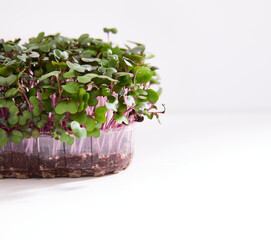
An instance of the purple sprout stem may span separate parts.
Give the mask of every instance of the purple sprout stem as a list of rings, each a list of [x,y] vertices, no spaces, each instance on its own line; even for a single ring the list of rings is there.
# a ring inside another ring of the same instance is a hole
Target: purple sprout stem
[[[90,144],[91,152],[93,155],[93,137],[91,135],[90,140]]]

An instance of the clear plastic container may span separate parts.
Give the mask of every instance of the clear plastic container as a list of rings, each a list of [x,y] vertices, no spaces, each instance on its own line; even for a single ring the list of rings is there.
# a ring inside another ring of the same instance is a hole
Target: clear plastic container
[[[42,135],[36,139],[32,138],[28,139],[24,139],[21,143],[17,144],[9,142],[4,146],[0,148],[0,178],[7,177],[27,178],[30,177],[41,177],[48,178],[69,176],[69,177],[92,176],[102,176],[111,173],[116,173],[126,168],[129,164],[132,158],[134,149],[133,134],[133,125],[106,130],[101,130],[101,134],[99,138],[89,137],[82,139],[75,138],[74,144],[70,146],[57,140],[47,135]]]

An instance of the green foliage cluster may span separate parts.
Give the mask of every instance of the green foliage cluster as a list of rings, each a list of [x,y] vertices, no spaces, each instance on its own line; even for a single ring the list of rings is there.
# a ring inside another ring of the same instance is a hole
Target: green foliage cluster
[[[162,89],[154,90],[156,84],[159,88],[159,78],[156,72],[157,68],[146,63],[146,60],[154,56],[146,56],[144,45],[138,43],[132,48],[128,46],[124,47],[114,46],[111,42],[93,38],[86,34],[82,34],[78,39],[64,37],[59,34],[53,35],[46,35],[42,32],[30,39],[26,44],[19,45],[20,39],[9,41],[0,40],[0,146],[5,145],[9,140],[18,144],[22,139],[31,137],[38,138],[40,134],[49,134],[56,139],[66,143],[72,145],[75,137],[82,138],[92,136],[99,137],[101,129],[112,128],[136,121],[142,121],[144,115],[151,119],[156,115],[158,119],[159,113],[155,104],[158,100]],[[103,28],[108,35],[118,33],[116,28]]]

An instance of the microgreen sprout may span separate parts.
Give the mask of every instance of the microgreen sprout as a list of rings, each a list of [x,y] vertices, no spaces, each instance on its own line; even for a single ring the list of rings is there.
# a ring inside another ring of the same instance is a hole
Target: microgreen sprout
[[[74,137],[81,138],[93,136],[97,138],[100,134],[100,130],[115,128],[144,120],[144,116],[150,118],[157,117],[165,111],[158,111],[156,105],[161,91],[156,67],[146,62],[153,55],[146,55],[144,45],[137,43],[132,47],[123,48],[115,45],[109,41],[109,33],[116,34],[118,29],[112,28],[103,28],[108,38],[108,42],[90,37],[89,34],[83,34],[77,38],[67,38],[59,34],[51,35],[45,35],[43,31],[36,37],[30,38],[26,44],[19,45],[20,39],[9,41],[0,40],[0,147],[10,141],[18,143],[25,138],[37,138],[42,134],[50,135],[56,139],[71,145],[74,141]]]

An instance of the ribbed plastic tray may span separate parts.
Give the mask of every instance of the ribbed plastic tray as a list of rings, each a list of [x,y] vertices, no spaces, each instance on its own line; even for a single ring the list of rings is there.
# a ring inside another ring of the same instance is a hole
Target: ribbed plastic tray
[[[107,130],[101,130],[101,134],[99,138],[89,137],[82,139],[75,138],[74,144],[70,146],[55,139],[48,135],[42,135],[36,139],[32,138],[28,139],[24,139],[21,143],[17,144],[9,142],[4,146],[0,148],[0,178],[9,177],[25,178],[34,177],[42,177],[46,178],[61,177],[100,176],[111,173],[116,173],[126,168],[132,159],[134,149],[133,134],[134,126],[126,126]]]

